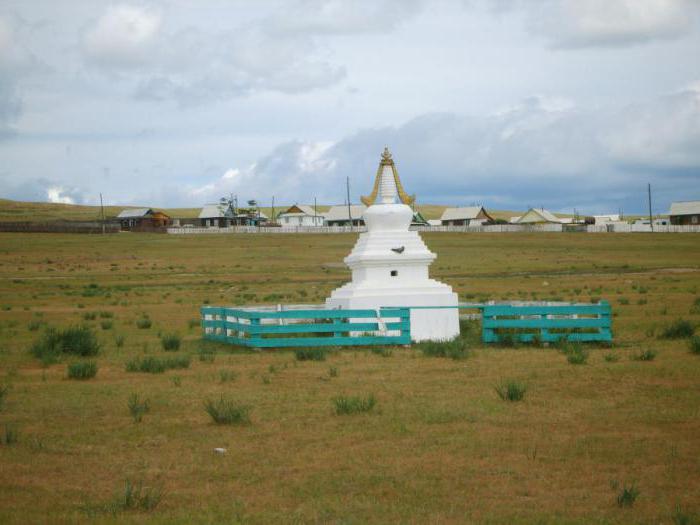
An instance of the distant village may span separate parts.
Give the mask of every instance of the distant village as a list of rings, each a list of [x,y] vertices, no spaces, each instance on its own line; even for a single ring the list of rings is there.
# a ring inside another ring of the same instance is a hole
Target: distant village
[[[183,218],[173,217],[152,208],[125,208],[115,219],[122,231],[143,231],[169,229],[192,230],[244,227],[258,227],[288,229],[304,229],[344,227],[364,227],[362,216],[367,206],[362,205],[336,205],[322,212],[313,206],[296,204],[269,217],[254,205],[246,208],[237,207],[233,201],[204,205],[196,218]],[[626,219],[619,214],[562,217],[542,208],[531,208],[524,214],[506,219],[494,218],[484,206],[454,207],[446,208],[439,219],[425,219],[420,211],[414,210],[412,226],[423,229],[481,229],[493,226],[554,226],[548,231],[586,229],[593,231],[641,231],[670,226],[700,226],[700,201],[673,202],[667,216]],[[506,231],[517,231],[518,227],[510,229]]]

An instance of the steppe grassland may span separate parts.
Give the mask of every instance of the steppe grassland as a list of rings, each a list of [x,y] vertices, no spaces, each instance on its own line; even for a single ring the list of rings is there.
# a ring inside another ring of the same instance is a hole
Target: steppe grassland
[[[544,299],[590,302],[603,297],[613,304],[616,345],[612,349],[592,348],[586,365],[573,366],[555,348],[487,348],[478,343],[478,325],[468,336],[472,349],[467,360],[427,358],[414,348],[397,348],[387,357],[362,350],[341,349],[321,361],[296,361],[290,351],[246,352],[201,342],[197,318],[201,304],[318,303],[350,276],[340,263],[355,242],[356,235],[237,235],[177,236],[124,234],[105,236],[1,234],[0,239],[0,387],[9,386],[0,409],[0,435],[14,428],[17,442],[0,445],[0,522],[91,521],[138,522],[448,522],[670,522],[674,513],[691,516],[700,512],[700,459],[700,356],[689,353],[687,340],[660,340],[662,329],[680,318],[700,324],[700,242],[693,234],[426,234],[423,239],[439,255],[431,274],[453,286],[464,301]],[[28,351],[47,326],[64,327],[77,324],[92,325],[102,345],[96,378],[83,381],[67,380],[66,368],[72,357],[45,368]],[[116,510],[108,505],[128,480],[163,489],[163,499],[153,511]],[[205,400],[223,395],[251,408],[249,425],[214,425],[204,409]],[[135,358],[191,355],[190,368],[157,374],[125,372],[126,363]],[[333,397],[371,394],[377,399],[374,411],[348,416],[334,415]],[[527,384],[525,399],[515,404],[501,401],[493,388],[506,378]],[[141,422],[135,423],[127,405],[134,392],[151,403]],[[641,493],[629,509],[615,503],[622,487],[633,482]],[[164,352],[158,336],[175,332],[184,340],[178,352]],[[652,362],[631,359],[643,349],[657,352]],[[138,319],[151,319],[151,328],[137,328]],[[604,358],[610,352],[620,357],[617,363]],[[216,446],[228,449],[224,456],[213,453]]]

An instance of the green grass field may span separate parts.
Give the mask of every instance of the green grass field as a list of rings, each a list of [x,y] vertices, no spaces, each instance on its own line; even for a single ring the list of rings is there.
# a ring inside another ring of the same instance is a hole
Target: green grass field
[[[381,354],[359,349],[334,350],[322,361],[296,359],[293,351],[248,352],[202,341],[197,314],[201,304],[318,303],[350,276],[339,264],[355,242],[357,235],[213,235],[209,236],[0,234],[0,523],[9,523],[567,523],[697,523],[700,508],[700,356],[690,352],[689,338],[661,339],[664,330],[681,318],[700,330],[700,243],[694,234],[435,234],[423,235],[427,245],[439,255],[431,275],[453,286],[463,300],[609,300],[613,307],[615,343],[612,348],[589,347],[586,364],[573,364],[556,348],[481,346],[478,322],[466,325],[467,359],[426,357],[416,348],[395,348]],[[65,357],[45,367],[29,350],[51,326],[61,330],[73,325],[90,325],[102,346],[97,357]],[[190,366],[157,373],[129,372],[126,365],[155,359],[188,362]],[[508,380],[526,387],[523,401],[502,401],[495,388]],[[90,365],[74,367],[84,378],[68,379],[68,366],[85,360],[97,363],[97,375],[90,379]],[[178,350],[164,351],[161,337],[176,334],[182,339]],[[211,411],[232,425],[216,424],[205,407]]]

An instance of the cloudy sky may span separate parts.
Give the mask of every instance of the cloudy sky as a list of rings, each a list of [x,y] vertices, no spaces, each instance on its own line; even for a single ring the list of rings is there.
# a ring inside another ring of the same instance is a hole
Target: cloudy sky
[[[653,185],[655,213],[667,212],[670,201],[700,199],[700,0],[154,0],[146,3],[93,0],[3,0],[0,4],[0,198],[96,204],[102,191],[106,203],[196,207],[230,193],[268,205],[274,195],[278,203],[343,203],[346,177],[350,177],[352,202],[370,191],[381,149],[387,144],[394,154],[405,188],[423,203],[461,204],[481,203],[491,208],[519,210],[531,206],[587,212],[644,212],[647,181]]]

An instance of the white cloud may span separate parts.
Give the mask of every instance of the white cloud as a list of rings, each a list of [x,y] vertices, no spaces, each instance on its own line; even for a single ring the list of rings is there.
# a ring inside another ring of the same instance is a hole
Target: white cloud
[[[73,198],[65,193],[65,191],[62,187],[58,186],[54,186],[47,189],[46,194],[46,198],[48,202],[52,203],[75,204],[75,202]]]
[[[111,67],[129,67],[142,65],[152,60],[152,56],[161,24],[161,16],[159,12],[153,10],[126,4],[118,4],[109,7],[106,11],[85,34],[83,44],[85,53],[90,60],[101,65]]]
[[[638,44],[653,40],[676,39],[689,32],[698,20],[700,3],[695,0],[543,0],[537,3],[523,0],[515,0],[510,3],[526,11],[532,31],[546,36],[552,46],[563,48],[610,47]]]

